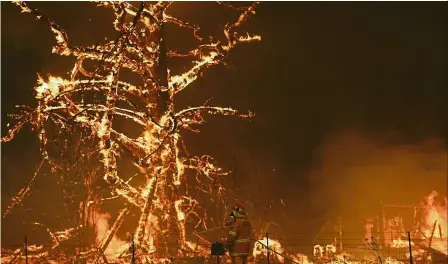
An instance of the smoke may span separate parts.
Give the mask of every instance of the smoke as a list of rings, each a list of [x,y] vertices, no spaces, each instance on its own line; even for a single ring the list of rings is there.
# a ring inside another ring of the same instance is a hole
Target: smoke
[[[345,219],[349,218],[358,222],[368,215],[376,215],[379,211],[381,201],[385,204],[399,204],[418,205],[423,198],[434,190],[442,197],[447,195],[447,154],[446,143],[443,139],[433,138],[410,143],[405,141],[403,136],[397,133],[388,133],[379,135],[353,129],[333,133],[326,137],[314,154],[314,162],[309,175],[313,186],[310,196],[311,206],[321,208],[330,203]]]

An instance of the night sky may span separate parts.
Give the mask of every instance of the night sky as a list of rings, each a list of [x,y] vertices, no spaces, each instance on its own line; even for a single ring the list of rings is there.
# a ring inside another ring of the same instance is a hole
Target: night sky
[[[255,112],[257,116],[250,121],[226,117],[210,117],[199,135],[186,135],[191,152],[212,154],[224,168],[232,170],[228,185],[236,189],[235,196],[252,202],[250,208],[257,216],[264,212],[266,219],[279,222],[288,229],[299,226],[286,218],[305,222],[322,216],[335,209],[341,213],[377,205],[381,200],[393,203],[417,203],[433,189],[446,196],[446,170],[447,166],[446,147],[448,128],[446,109],[448,95],[447,68],[447,7],[442,3],[353,3],[295,2],[273,3],[265,2],[257,10],[257,14],[243,29],[262,36],[262,42],[240,45],[229,58],[229,67],[218,66],[207,71],[204,77],[181,95],[180,106],[197,105],[213,96],[213,103]],[[1,120],[2,136],[6,133],[7,113],[12,113],[16,104],[34,104],[32,90],[39,72],[44,76],[49,72],[62,75],[71,70],[73,60],[50,54],[55,39],[46,25],[27,14],[21,14],[18,8],[7,2],[1,2]],[[33,3],[29,5],[52,17],[67,32],[71,44],[89,44],[113,35],[111,11],[86,3]],[[38,147],[35,135],[25,128],[14,141],[2,145],[1,187],[2,213],[12,197],[31,177],[38,163]],[[35,191],[13,215],[2,221],[2,243],[20,243],[23,235],[14,231],[27,215],[42,215],[61,193],[51,191],[52,175],[45,175],[36,184]],[[173,12],[185,18],[210,23],[203,28],[223,27],[218,13],[224,9],[227,15],[233,13],[226,9],[206,4],[179,3]],[[181,35],[168,33],[167,42],[171,45],[178,44]],[[255,184],[259,194],[248,194]],[[312,228],[319,228],[323,223],[319,219]],[[281,197],[286,206],[278,210]]]

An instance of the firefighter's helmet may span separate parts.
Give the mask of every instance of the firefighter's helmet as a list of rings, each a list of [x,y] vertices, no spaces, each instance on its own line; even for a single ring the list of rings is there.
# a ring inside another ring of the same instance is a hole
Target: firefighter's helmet
[[[240,213],[244,213],[245,211],[244,205],[242,203],[238,202],[236,202],[234,207],[233,210]]]
[[[237,202],[232,209],[231,213],[230,214],[230,218],[233,220],[230,222],[233,222],[238,218],[246,217],[247,215],[245,211],[244,206],[242,203]]]

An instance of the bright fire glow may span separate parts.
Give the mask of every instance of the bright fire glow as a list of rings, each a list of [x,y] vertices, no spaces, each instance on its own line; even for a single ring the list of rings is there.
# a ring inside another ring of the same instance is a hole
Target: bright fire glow
[[[422,220],[422,230],[426,237],[430,237],[432,235],[436,238],[447,238],[447,224],[448,226],[447,219],[447,197],[444,198],[444,203],[438,203],[435,198],[439,195],[436,191],[432,191],[429,195],[425,197],[425,201],[421,204],[425,207],[424,210],[424,216]],[[436,230],[432,233],[434,225],[436,222]]]
[[[180,110],[175,108],[175,97],[201,76],[208,67],[224,63],[229,54],[237,45],[260,40],[260,37],[237,31],[254,14],[257,3],[241,8],[231,8],[240,14],[235,22],[226,24],[223,29],[224,41],[215,41],[213,36],[201,36],[200,27],[173,17],[168,14],[172,2],[143,2],[138,6],[129,2],[99,2],[95,4],[112,10],[115,15],[114,27],[120,36],[112,41],[106,40],[96,45],[74,47],[69,44],[67,34],[55,22],[24,2],[14,2],[21,10],[48,24],[56,39],[53,53],[62,56],[71,56],[77,58],[69,77],[52,76],[44,77],[39,76],[35,90],[36,108],[20,106],[21,112],[12,116],[16,121],[1,142],[11,141],[25,124],[29,124],[37,134],[41,144],[42,164],[49,165],[54,172],[64,172],[64,164],[51,154],[54,138],[59,136],[62,141],[64,133],[79,136],[77,144],[80,148],[84,159],[99,161],[100,168],[95,171],[109,188],[108,197],[100,196],[86,179],[82,183],[89,192],[86,199],[77,203],[88,206],[86,215],[97,215],[96,221],[86,221],[96,232],[95,245],[97,250],[90,249],[78,253],[77,257],[89,261],[101,259],[116,262],[129,262],[131,242],[120,239],[117,234],[125,220],[133,215],[138,217],[133,230],[139,263],[162,263],[167,257],[191,255],[204,249],[187,239],[187,232],[206,227],[209,220],[205,210],[196,199],[202,195],[216,194],[213,199],[215,203],[224,203],[224,189],[219,183],[220,177],[227,174],[208,156],[192,156],[187,152],[181,132],[187,130],[198,132],[196,126],[204,123],[204,114],[237,116],[243,118],[252,117],[252,113],[241,113],[229,107],[203,105]],[[163,24],[173,24],[191,31],[198,42],[198,48],[183,53],[172,50],[164,50],[163,33]],[[163,61],[187,56],[193,64],[190,68],[179,74],[173,76]],[[140,173],[129,180],[124,180],[119,162],[124,152],[129,154]],[[136,124],[141,129],[140,136],[134,137],[118,131],[115,126],[117,117],[122,117]],[[3,217],[11,213],[30,191],[38,174],[37,171],[30,183],[15,196]],[[98,213],[100,206],[112,200],[122,202],[123,210]],[[140,86],[123,81],[122,73],[125,69],[139,76],[144,83]],[[46,261],[50,262],[56,259],[62,263],[69,263],[63,256],[48,256]],[[84,66],[87,61],[99,64],[95,70],[89,70]],[[187,185],[187,172],[196,176],[194,184]],[[34,255],[49,254],[46,247],[39,247]],[[63,231],[67,240],[74,239],[75,232]],[[168,247],[169,243],[177,243],[179,248]],[[57,239],[52,249],[59,246]],[[79,226],[66,229],[78,230]],[[55,130],[62,133],[53,136]],[[94,94],[96,99],[88,99]]]
[[[228,173],[216,165],[211,156],[191,156],[187,151],[181,134],[183,130],[198,132],[196,126],[204,123],[204,113],[235,116],[246,118],[253,116],[251,112],[243,113],[228,107],[203,105],[184,109],[175,109],[175,97],[180,95],[210,67],[223,63],[231,50],[239,44],[261,40],[260,36],[237,33],[238,29],[255,13],[256,4],[243,8],[233,8],[241,13],[236,21],[225,25],[223,31],[225,39],[222,43],[207,36],[201,36],[200,27],[172,17],[167,13],[172,2],[147,3],[139,8],[127,2],[98,2],[97,5],[112,9],[115,15],[114,28],[121,34],[115,41],[104,41],[97,45],[78,47],[70,46],[65,31],[54,22],[23,2],[14,2],[23,12],[34,15],[36,19],[46,22],[55,35],[56,43],[52,51],[58,55],[76,57],[76,62],[69,76],[38,76],[35,92],[36,107],[19,106],[21,112],[10,116],[16,121],[1,142],[10,142],[26,123],[31,125],[41,143],[42,162],[28,184],[15,195],[2,217],[7,217],[29,195],[43,164],[49,165],[55,173],[63,171],[62,163],[50,154],[52,141],[50,125],[57,130],[75,134],[75,129],[83,129],[79,144],[83,147],[89,143],[94,146],[82,153],[91,160],[100,160],[101,167],[97,172],[109,188],[106,197],[99,197],[88,183],[82,182],[90,193],[80,204],[88,205],[87,224],[95,230],[94,247],[77,253],[77,257],[89,261],[104,258],[111,262],[129,263],[131,242],[117,235],[125,220],[137,215],[132,231],[140,263],[158,263],[169,262],[166,256],[190,256],[196,254],[207,255],[209,251],[207,247],[189,239],[187,234],[195,228],[207,228],[208,217],[205,210],[195,198],[194,193],[210,194],[216,192],[215,203],[222,203],[224,189],[219,183],[219,179]],[[171,75],[170,69],[163,69],[168,75],[164,81],[159,72],[159,59],[165,56],[161,51],[160,25],[170,23],[191,31],[201,45],[184,53],[172,50],[165,51],[168,58],[185,57],[191,58],[192,67],[179,74]],[[424,212],[419,228],[426,238],[433,237],[431,247],[447,253],[447,199],[444,204],[436,203],[437,192],[432,192],[423,202]],[[47,231],[51,239],[51,246],[28,245],[29,259],[46,259],[46,263],[68,263],[67,255],[51,255],[63,242],[72,239],[83,226],[70,226],[63,230],[54,231],[38,223],[32,223]],[[338,252],[335,245],[316,245],[313,252],[316,263],[325,258],[330,263],[354,263],[345,252]],[[269,254],[276,260],[282,263],[288,259],[305,264],[312,263],[304,254],[289,254],[277,239],[260,238],[260,242],[280,254]],[[124,153],[130,154],[140,174],[126,181],[119,172],[119,160]],[[121,117],[134,123],[141,129],[139,136],[135,137],[120,132],[114,127],[115,117]],[[128,70],[140,76],[144,84],[140,86],[123,81],[120,77],[121,70]],[[109,200],[121,200],[122,208],[113,212],[103,212],[98,209]],[[23,257],[23,248],[2,255],[2,262],[13,262]],[[255,259],[261,259],[266,256],[266,248],[256,243],[253,250]],[[395,238],[390,246],[400,248],[408,247],[407,241]],[[101,63],[96,70],[90,71],[83,67],[86,61]],[[197,173],[194,184],[187,185],[187,170]],[[173,241],[172,234],[180,248],[172,250],[165,245]],[[84,98],[93,93],[100,96],[92,102]],[[366,225],[367,238],[372,235],[372,223]],[[397,264],[401,262],[388,257],[384,262]],[[163,103],[157,103],[160,94],[166,95]]]
[[[265,237],[265,238],[258,240],[258,241],[264,245],[266,245],[271,249],[278,253],[283,254],[284,250],[279,242],[279,241],[273,239],[269,239]],[[258,243],[254,244],[253,254],[256,259],[267,255],[267,249]],[[274,259],[283,263],[285,258],[281,256],[276,254],[271,253],[271,254]]]

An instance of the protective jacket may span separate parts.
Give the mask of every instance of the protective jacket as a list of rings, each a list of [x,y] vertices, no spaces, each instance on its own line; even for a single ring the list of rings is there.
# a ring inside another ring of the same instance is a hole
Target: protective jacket
[[[252,227],[250,223],[247,218],[247,214],[236,213],[234,214],[235,220],[231,225],[231,229],[229,232],[225,243],[229,251],[230,257],[246,257],[250,254],[251,250]]]

